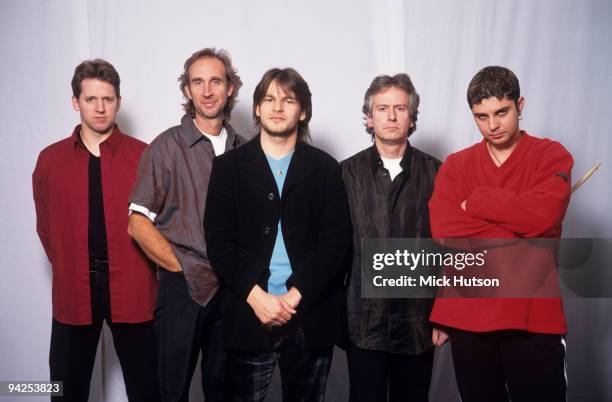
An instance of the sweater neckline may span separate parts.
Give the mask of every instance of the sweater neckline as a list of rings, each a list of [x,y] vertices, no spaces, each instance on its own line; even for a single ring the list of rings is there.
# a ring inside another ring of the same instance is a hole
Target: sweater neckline
[[[523,151],[521,151],[525,148],[524,144],[529,140],[529,135],[525,131],[521,130],[520,132],[522,137],[519,142],[515,148],[504,162],[499,166],[496,165],[492,155],[490,153],[488,148],[486,139],[483,139],[481,146],[483,152],[489,164],[495,169],[501,170],[502,169],[506,169],[508,165],[513,165]]]

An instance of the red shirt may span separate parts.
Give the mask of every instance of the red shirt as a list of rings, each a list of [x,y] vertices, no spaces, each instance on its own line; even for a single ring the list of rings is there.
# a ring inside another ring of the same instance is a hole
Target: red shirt
[[[89,153],[79,140],[80,125],[78,125],[71,136],[47,147],[40,153],[33,175],[33,192],[37,217],[37,231],[53,269],[52,293],[53,317],[61,323],[76,325],[91,324],[91,311],[88,238],[88,213],[89,209],[88,178]],[[154,271],[139,247],[127,234],[128,212],[128,198],[134,181],[140,156],[147,144],[123,134],[116,125],[113,133],[100,145],[103,200],[108,251],[111,316],[113,322],[136,323],[153,319],[153,312],[157,289],[157,280]]]
[[[570,198],[572,157],[560,143],[546,139],[535,138],[523,131],[521,140],[505,162],[499,168],[494,164],[484,141],[449,156],[440,169],[436,178],[434,192],[429,203],[432,237],[437,238],[557,238],[561,236],[562,223]],[[437,298],[430,319],[436,323],[465,330],[479,332],[509,329],[518,329],[536,333],[565,334],[567,330],[561,298],[484,299],[474,298]],[[466,212],[459,205],[466,199]]]

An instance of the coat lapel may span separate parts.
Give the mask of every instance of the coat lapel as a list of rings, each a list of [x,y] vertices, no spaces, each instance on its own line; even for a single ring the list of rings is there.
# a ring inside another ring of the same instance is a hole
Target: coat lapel
[[[239,148],[242,153],[240,160],[240,169],[241,173],[278,194],[277,186],[264,153],[261,147],[258,135],[241,147]]]
[[[306,180],[311,175],[315,172],[315,168],[308,159],[308,151],[309,145],[302,142],[298,142],[288,170],[284,185],[281,199],[293,188]]]

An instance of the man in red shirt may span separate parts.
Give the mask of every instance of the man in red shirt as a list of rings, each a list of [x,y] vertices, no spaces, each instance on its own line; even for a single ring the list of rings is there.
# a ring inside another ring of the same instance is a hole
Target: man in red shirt
[[[122,133],[114,122],[121,103],[119,74],[111,64],[101,59],[86,60],[76,67],[72,82],[74,109],[80,113],[81,122],[69,137],[47,147],[40,153],[33,175],[33,192],[37,217],[37,231],[53,270],[53,317],[49,360],[51,381],[63,381],[63,396],[56,400],[86,402],[102,324],[105,319],[111,330],[115,347],[123,372],[129,401],[157,401],[154,340],[152,321],[157,287],[156,277],[147,260],[127,233],[128,216],[126,212],[128,197],[135,178],[139,157],[146,144]]]
[[[438,239],[461,238],[503,239],[498,244],[518,244],[491,249],[489,255],[496,254],[506,266],[516,256],[524,238],[558,238],[561,234],[561,225],[570,197],[570,175],[573,161],[571,156],[559,142],[534,137],[518,128],[524,104],[517,77],[508,68],[493,66],[480,70],[469,84],[467,99],[477,126],[484,138],[481,142],[449,156],[438,173],[429,207],[433,237]],[[430,320],[449,329],[455,371],[461,397],[464,402],[481,401],[564,401],[566,388],[564,335],[567,329],[560,297],[534,298],[523,292],[532,285],[525,280],[517,281],[527,264],[530,268],[548,268],[530,258],[523,264],[514,264],[507,279],[516,283],[514,289],[505,289],[512,298],[437,298]],[[547,261],[554,261],[553,251],[538,250],[538,254],[550,257]]]

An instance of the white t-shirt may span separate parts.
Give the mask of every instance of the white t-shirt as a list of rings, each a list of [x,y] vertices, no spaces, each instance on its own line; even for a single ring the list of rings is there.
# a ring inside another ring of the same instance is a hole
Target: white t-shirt
[[[213,146],[216,157],[217,156],[224,154],[227,137],[227,133],[225,127],[222,127],[221,131],[220,131],[219,135],[211,135],[203,131],[196,125],[199,131],[210,140]],[[195,125],[195,119],[194,122]]]
[[[381,160],[383,161],[384,166],[389,172],[391,180],[395,180],[394,179],[398,174],[402,172],[402,168],[400,165],[402,158],[396,159],[391,159],[385,158],[381,156]]]

